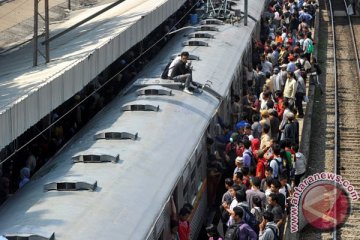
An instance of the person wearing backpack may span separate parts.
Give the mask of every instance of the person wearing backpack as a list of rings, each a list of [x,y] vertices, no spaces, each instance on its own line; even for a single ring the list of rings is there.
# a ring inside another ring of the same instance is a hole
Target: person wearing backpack
[[[234,224],[230,225],[226,232],[224,239],[225,240],[257,240],[257,235],[253,229],[246,223],[243,221],[244,211],[240,206],[236,206],[233,210],[232,216],[234,220]]]
[[[268,211],[267,211],[263,213],[263,219],[259,227],[260,227],[259,240],[279,240],[279,231],[275,223],[274,222],[274,216],[272,212]]]
[[[246,167],[250,168],[250,166],[252,166],[256,167],[256,162],[254,157],[250,149],[251,145],[251,141],[247,139],[245,139],[244,138],[243,143],[245,149],[243,153],[243,166]]]
[[[279,175],[280,174],[282,173],[284,168],[282,159],[280,155],[281,149],[280,145],[278,143],[274,143],[272,148],[273,150],[274,157],[270,162],[270,166],[273,170],[272,178],[277,179]]]
[[[303,44],[303,50],[305,54],[306,59],[309,61],[310,61],[310,58],[314,48],[313,44],[313,40],[311,38],[311,32],[308,32],[306,35],[306,37]]]

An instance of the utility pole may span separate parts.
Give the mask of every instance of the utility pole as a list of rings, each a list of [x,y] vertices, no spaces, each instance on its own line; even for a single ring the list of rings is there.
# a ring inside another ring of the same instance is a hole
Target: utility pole
[[[34,25],[33,46],[33,65],[34,67],[38,65],[38,54],[45,58],[46,63],[50,62],[49,47],[49,43],[48,41],[45,45],[45,54],[42,53],[39,49],[39,44],[38,46],[39,38],[38,34],[39,32],[39,26],[38,21],[39,17],[44,20],[45,26],[45,41],[49,39],[49,0],[44,0],[44,4],[45,14],[43,17],[39,12],[39,4],[40,0],[34,0]]]

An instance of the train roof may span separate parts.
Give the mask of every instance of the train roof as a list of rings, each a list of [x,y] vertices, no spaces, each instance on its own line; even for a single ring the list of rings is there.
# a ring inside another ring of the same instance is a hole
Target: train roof
[[[126,95],[118,97],[100,112],[49,162],[37,173],[36,177],[1,206],[0,211],[0,234],[22,232],[43,233],[50,236],[54,231],[57,239],[145,239],[179,179],[188,163],[195,154],[194,150],[205,132],[221,101],[212,94],[205,91],[201,94],[189,95],[181,91],[173,90],[171,95],[138,96],[131,88]],[[169,60],[170,56],[185,50],[200,57],[200,61],[193,61],[195,80],[204,83],[210,79],[212,88],[222,96],[226,96],[243,54],[251,40],[251,34],[257,24],[250,20],[247,26],[226,24],[216,26],[220,30],[214,33],[214,39],[207,39],[209,47],[191,47],[180,44],[186,40],[180,32],[141,73],[138,78],[159,76],[161,69]],[[54,182],[77,182],[84,188],[96,190],[92,191],[44,191],[54,188]],[[93,154],[104,155],[114,162],[92,163],[73,163],[72,158],[81,155]],[[95,139],[95,135],[104,137],[104,132],[126,132],[137,135],[137,139],[117,140]],[[263,8],[264,1],[250,1],[250,14],[259,19]],[[123,111],[128,105],[152,105],[149,109],[155,111]]]

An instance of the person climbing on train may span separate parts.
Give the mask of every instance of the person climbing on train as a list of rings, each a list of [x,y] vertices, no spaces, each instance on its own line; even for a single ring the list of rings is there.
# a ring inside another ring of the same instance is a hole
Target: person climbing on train
[[[176,81],[183,82],[185,86],[184,91],[184,92],[189,94],[193,94],[193,91],[190,91],[189,87],[193,88],[195,92],[199,92],[201,91],[197,88],[199,87],[203,87],[201,85],[193,82],[192,79],[192,75],[191,64],[192,63],[188,62],[189,57],[189,53],[187,52],[182,52],[179,57],[175,58],[172,62],[169,67],[168,77],[173,80]]]

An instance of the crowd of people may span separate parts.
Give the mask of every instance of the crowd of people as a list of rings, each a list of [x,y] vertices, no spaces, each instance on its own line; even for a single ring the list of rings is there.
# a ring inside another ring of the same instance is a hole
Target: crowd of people
[[[290,201],[294,187],[298,185],[306,172],[307,161],[304,155],[299,150],[299,124],[298,119],[304,117],[303,103],[308,101],[306,94],[306,86],[312,83],[312,76],[321,74],[321,70],[313,56],[314,46],[312,35],[317,2],[312,0],[271,0],[262,18],[261,33],[261,41],[254,41],[252,65],[255,67],[246,69],[245,91],[243,98],[233,95],[231,123],[227,124],[218,116],[218,121],[223,130],[223,134],[209,141],[216,146],[217,152],[209,158],[209,168],[213,177],[221,175],[226,189],[219,201],[210,194],[211,204],[219,207],[220,219],[223,227],[221,235],[218,230],[218,223],[208,226],[207,230],[209,239],[259,239],[264,240],[283,239],[285,225],[290,208]]]

